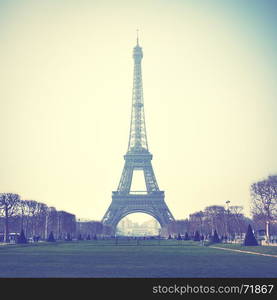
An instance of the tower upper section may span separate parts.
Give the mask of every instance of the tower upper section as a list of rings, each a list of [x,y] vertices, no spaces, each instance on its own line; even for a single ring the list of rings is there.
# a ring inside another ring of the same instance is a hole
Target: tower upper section
[[[143,59],[143,54],[142,49],[139,45],[138,40],[137,41],[137,45],[134,47],[133,52],[133,58],[135,63],[141,63],[142,57]]]
[[[135,153],[140,153],[148,151],[148,147],[146,131],[144,110],[143,91],[142,76],[141,65],[141,61],[143,57],[142,49],[139,44],[138,37],[137,39],[137,43],[133,50],[134,68],[133,79],[132,102],[132,109],[130,130],[128,148],[128,152]]]

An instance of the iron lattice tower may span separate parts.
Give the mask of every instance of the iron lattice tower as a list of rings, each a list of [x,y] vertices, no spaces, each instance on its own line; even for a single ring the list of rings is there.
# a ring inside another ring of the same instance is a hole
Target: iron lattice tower
[[[174,219],[164,200],[164,191],[160,191],[155,176],[151,162],[153,155],[149,152],[146,131],[144,109],[141,63],[143,56],[142,48],[140,47],[138,37],[137,38],[137,43],[133,50],[134,68],[132,99],[132,109],[128,148],[127,152],[124,156],[125,163],[119,184],[117,190],[112,192],[112,201],[102,220],[103,224],[111,226],[115,230],[118,223],[122,218],[131,213],[139,212],[146,213],[154,217],[160,224],[162,228]],[[132,178],[134,170],[143,170],[145,182],[146,191],[131,191]]]

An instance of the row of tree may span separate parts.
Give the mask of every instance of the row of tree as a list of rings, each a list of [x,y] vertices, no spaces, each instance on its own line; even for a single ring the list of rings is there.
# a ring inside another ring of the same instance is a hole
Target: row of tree
[[[196,212],[189,215],[189,218],[181,220],[177,220],[172,222],[167,226],[166,230],[168,234],[173,235],[179,235],[177,234],[185,235],[186,232],[192,236],[198,231],[201,235],[208,236],[216,230],[220,236],[225,236],[234,237],[238,235],[241,236],[245,233],[248,225],[251,221],[250,219],[245,217],[243,213],[243,207],[239,206],[232,206],[227,209],[222,206],[214,205],[206,207],[203,211]]]
[[[177,236],[178,234],[185,235],[186,232],[192,236],[198,231],[202,235],[208,236],[216,230],[220,236],[228,236],[228,238],[234,238],[238,236],[242,237],[250,223],[255,231],[265,231],[267,238],[270,238],[270,235],[277,235],[277,175],[270,176],[266,179],[256,182],[251,185],[251,207],[252,219],[246,217],[243,213],[243,206],[231,206],[226,209],[224,206],[215,205],[206,207],[203,211],[199,211],[189,215],[189,218],[182,220],[177,220],[170,223],[165,230],[167,234]]]
[[[88,237],[94,237],[100,235],[104,235],[108,236],[112,234],[112,229],[98,221],[91,221],[83,222],[77,221],[75,215],[64,211],[59,211],[54,207],[48,207],[46,204],[32,200],[21,200],[19,194],[9,193],[0,193],[0,239],[6,242],[9,242],[11,233],[17,233],[23,232],[26,239],[32,238],[36,240],[40,239],[45,240],[49,239],[50,234],[53,235],[54,239],[62,240],[81,239],[85,239]]]
[[[23,230],[27,238],[32,237],[44,239],[47,239],[51,231],[59,239],[65,238],[68,234],[74,236],[76,233],[76,219],[74,214],[71,214],[65,211],[57,211],[55,207],[49,207],[45,204],[32,200],[21,200],[19,194],[7,193],[0,193],[0,235],[2,232],[2,237],[4,241],[8,242],[10,238],[10,232],[17,233]]]

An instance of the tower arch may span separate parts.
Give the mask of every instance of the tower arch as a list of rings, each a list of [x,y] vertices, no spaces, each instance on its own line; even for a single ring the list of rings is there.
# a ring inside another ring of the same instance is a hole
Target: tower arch
[[[140,213],[147,214],[147,215],[152,217],[159,223],[160,227],[166,226],[165,225],[167,224],[163,224],[163,226],[162,225],[161,220],[156,216],[154,214],[144,210],[140,209],[136,210],[134,210],[127,212],[123,213],[116,221],[115,224],[115,228],[117,227],[121,220],[128,216],[133,214]]]
[[[161,233],[161,225],[157,219],[148,213],[142,212],[131,212],[120,219],[116,226],[116,235],[127,236],[159,236]]]

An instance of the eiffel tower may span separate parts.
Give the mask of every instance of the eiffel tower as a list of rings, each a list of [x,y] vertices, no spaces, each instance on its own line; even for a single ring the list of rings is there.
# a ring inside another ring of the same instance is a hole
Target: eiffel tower
[[[112,201],[102,220],[102,224],[111,226],[115,233],[116,227],[120,220],[129,214],[139,212],[148,214],[155,218],[160,224],[162,228],[174,219],[164,200],[164,191],[160,191],[154,173],[151,162],[152,156],[148,149],[144,112],[143,89],[142,82],[141,61],[143,57],[142,49],[139,44],[138,35],[137,37],[137,43],[133,50],[134,68],[131,121],[128,148],[127,152],[124,156],[125,163],[119,184],[117,190],[112,192]],[[134,170],[143,170],[145,182],[146,191],[130,191],[133,177]]]

